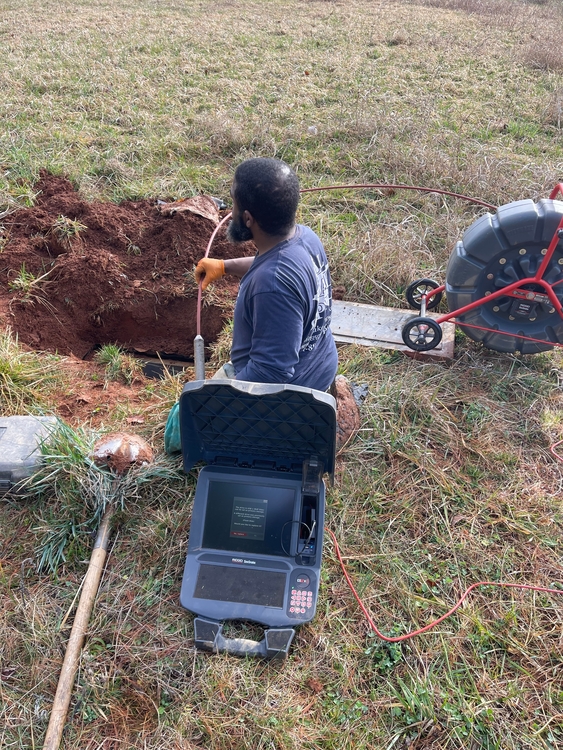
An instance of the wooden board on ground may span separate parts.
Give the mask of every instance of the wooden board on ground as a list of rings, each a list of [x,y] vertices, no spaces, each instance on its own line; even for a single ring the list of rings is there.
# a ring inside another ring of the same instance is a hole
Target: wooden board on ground
[[[401,333],[403,325],[410,319],[417,316],[417,311],[383,307],[337,300],[333,300],[331,329],[336,341],[342,343],[349,343],[398,350],[414,355],[414,351],[404,345]],[[426,352],[415,353],[417,357],[429,358],[445,360],[452,359],[454,355],[454,343],[455,327],[453,323],[446,322],[441,325],[443,333],[442,341],[436,348]],[[427,313],[427,317],[438,318],[435,314]]]

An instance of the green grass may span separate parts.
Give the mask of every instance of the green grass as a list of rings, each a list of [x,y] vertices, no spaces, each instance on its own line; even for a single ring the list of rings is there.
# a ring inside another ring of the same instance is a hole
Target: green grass
[[[563,179],[563,137],[561,127],[561,4],[555,0],[398,0],[394,2],[173,2],[7,3],[0,19],[0,214],[33,203],[40,169],[68,174],[88,199],[183,197],[205,191],[227,198],[234,167],[249,155],[278,155],[294,164],[304,186],[381,181],[439,187],[500,204],[523,198],[540,199]],[[343,578],[328,537],[325,543],[320,598],[315,621],[301,628],[284,666],[195,653],[191,616],[177,605],[196,480],[194,475],[168,482],[164,477],[113,498],[119,510],[114,543],[86,639],[63,748],[323,750],[399,748],[553,750],[563,742],[561,603],[556,597],[515,590],[479,589],[448,621],[426,635],[392,647],[372,635]],[[548,586],[563,581],[560,541],[563,528],[560,467],[548,450],[561,435],[562,354],[515,357],[486,351],[459,332],[452,365],[414,361],[390,351],[340,347],[340,372],[369,387],[359,434],[339,456],[334,487],[328,490],[327,524],[338,537],[346,563],[377,626],[388,635],[408,632],[443,614],[474,580],[506,580]],[[28,499],[3,501],[0,510],[2,606],[0,610],[0,747],[29,749],[42,745],[75,597],[87,564],[100,487],[84,478],[86,448],[53,454],[58,480]],[[334,285],[344,288],[347,299],[401,307],[405,285],[419,276],[443,280],[451,247],[483,209],[458,200],[403,191],[341,191],[304,195],[299,217],[318,231],[328,249]],[[53,410],[58,358],[23,352],[9,333],[0,338],[1,414]],[[161,450],[164,419],[183,386],[179,377],[148,385],[142,433]],[[228,348],[228,329],[214,348],[217,362]],[[0,225],[0,267],[5,238]],[[257,629],[240,626],[242,636]]]
[[[42,413],[49,401],[48,396],[60,382],[60,372],[58,366],[59,359],[56,355],[28,352],[21,348],[16,338],[8,328],[0,330],[0,400],[2,416],[8,416],[29,413]]]
[[[396,3],[385,13],[373,3],[335,11],[325,3],[297,3],[289,18],[279,10],[263,15],[260,5],[247,4],[246,16],[258,19],[252,34],[238,16],[227,23],[221,6],[74,6],[63,22],[45,5],[36,16],[22,19],[20,6],[9,6],[1,27],[7,40],[5,61],[10,73],[1,112],[7,124],[0,138],[7,168],[0,175],[0,204],[27,203],[33,194],[33,180],[41,167],[70,174],[87,197],[187,196],[203,190],[227,195],[232,166],[246,156],[275,153],[296,165],[305,187],[330,182],[384,181],[447,188],[500,204],[523,196],[542,197],[561,175],[560,81],[556,69],[539,70],[526,58],[526,45],[555,54],[560,49],[554,31],[562,19],[557,4],[536,5],[516,0],[511,3],[431,3],[446,8],[442,13],[416,3]],[[472,215],[465,204],[451,206],[444,216],[442,201],[400,193],[387,210],[387,221],[374,238],[360,218],[360,228],[327,220],[320,201],[332,212],[330,196],[305,198],[302,219],[323,228],[328,250],[338,255],[343,248],[351,249],[393,282],[386,286],[401,291],[412,276],[443,273],[449,249]],[[360,299],[393,304],[393,293],[336,265],[335,280],[355,289]],[[22,39],[8,36],[16,15],[34,32]],[[347,193],[347,214],[362,214],[363,195]],[[390,269],[378,256],[394,257],[399,244],[409,262]],[[64,37],[66,54],[60,56],[57,44]],[[307,132],[312,124],[318,128],[316,137]],[[418,225],[424,211],[428,222]]]
[[[140,361],[133,356],[126,353],[117,345],[112,344],[105,344],[94,354],[94,360],[99,364],[105,366],[105,375],[107,380],[117,380],[129,385],[142,374],[142,365]]]

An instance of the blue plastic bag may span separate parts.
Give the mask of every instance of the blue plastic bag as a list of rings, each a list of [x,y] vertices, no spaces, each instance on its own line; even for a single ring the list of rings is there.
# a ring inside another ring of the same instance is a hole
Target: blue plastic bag
[[[165,451],[169,454],[179,453],[182,449],[180,433],[179,406],[179,401],[170,410],[166,423],[164,437],[164,443]],[[212,376],[212,379],[221,378],[234,379],[236,374],[232,364],[229,360]]]
[[[182,449],[180,431],[179,408],[179,402],[176,402],[170,411],[166,423],[164,435],[164,445],[166,453],[171,454],[181,452]]]

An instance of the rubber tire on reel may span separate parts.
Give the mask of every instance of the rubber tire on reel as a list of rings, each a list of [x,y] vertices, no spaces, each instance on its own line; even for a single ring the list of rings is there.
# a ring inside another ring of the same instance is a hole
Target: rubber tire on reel
[[[434,320],[430,318],[420,317],[416,317],[409,320],[402,328],[402,338],[405,345],[417,352],[421,352],[428,351],[437,347],[442,339],[442,330],[439,324]]]
[[[476,220],[466,231],[451,254],[446,273],[446,291],[449,310],[453,311],[481,299],[505,286],[536,273],[563,215],[563,201],[544,199],[535,204],[532,200],[517,201],[500,207],[495,215],[488,213]],[[473,340],[480,341],[490,349],[501,352],[532,354],[551,349],[550,342],[563,344],[563,320],[550,303],[527,303],[508,297],[500,297],[489,303],[485,303],[458,317],[456,321],[497,330],[492,332],[462,326],[462,330]],[[563,243],[561,239],[543,276],[550,285],[563,280]],[[563,283],[553,288],[557,298],[563,302]],[[545,344],[517,338],[517,334],[543,340]],[[541,293],[545,291],[540,285],[528,285],[531,290]]]
[[[425,278],[413,281],[407,288],[405,292],[406,299],[409,305],[414,309],[421,310],[421,299],[423,295],[430,293],[433,289],[437,289],[440,285],[432,279]],[[427,310],[434,309],[439,305],[443,295],[439,292],[427,301]]]

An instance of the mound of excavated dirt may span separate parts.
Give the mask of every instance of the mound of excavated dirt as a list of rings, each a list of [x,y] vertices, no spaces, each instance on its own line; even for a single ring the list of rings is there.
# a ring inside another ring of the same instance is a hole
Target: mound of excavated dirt
[[[203,256],[216,222],[188,211],[179,211],[171,215],[160,212],[154,200],[128,201],[118,204],[85,202],[67,179],[44,173],[36,186],[37,202],[32,208],[20,210],[4,218],[0,224],[0,325],[9,326],[18,334],[20,341],[35,349],[75,355],[82,358],[98,345],[116,343],[129,350],[189,357],[193,354],[193,340],[196,333],[197,288],[193,279],[193,266]],[[224,279],[215,284],[211,294],[205,292],[202,316],[202,334],[206,343],[214,342],[231,310],[238,283]],[[253,246],[236,247],[229,243],[222,229],[211,248],[211,257],[226,258],[254,253]]]

